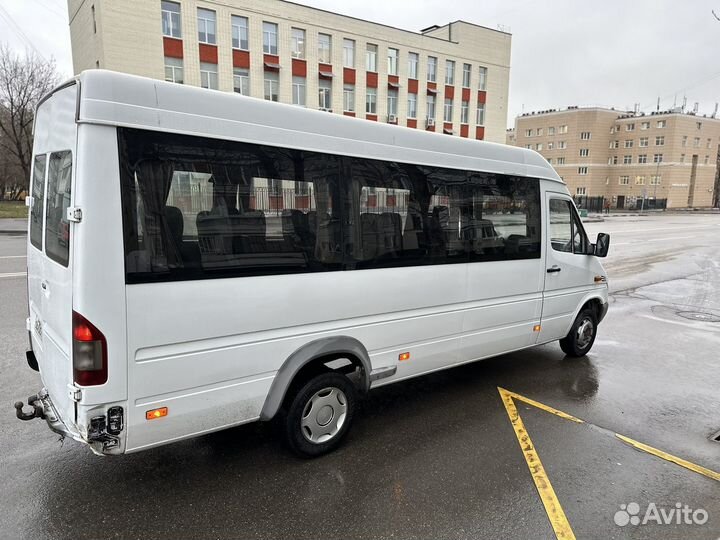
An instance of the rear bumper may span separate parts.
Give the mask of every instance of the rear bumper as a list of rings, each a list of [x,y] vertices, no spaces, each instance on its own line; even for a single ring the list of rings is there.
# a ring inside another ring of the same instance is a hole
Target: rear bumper
[[[68,437],[80,442],[87,444],[78,431],[66,425],[62,420],[57,412],[47,391],[44,387],[38,394],[39,399],[43,409],[45,419],[50,429],[55,432],[65,437]]]

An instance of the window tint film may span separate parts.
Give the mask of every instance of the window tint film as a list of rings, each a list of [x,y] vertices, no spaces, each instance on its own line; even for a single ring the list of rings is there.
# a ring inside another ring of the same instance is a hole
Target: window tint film
[[[69,266],[70,224],[67,219],[67,209],[70,205],[71,193],[72,163],[72,155],[70,151],[65,151],[50,154],[48,173],[46,213],[45,250],[48,257],[64,266]]]
[[[35,156],[33,164],[32,206],[30,212],[30,237],[32,245],[39,249],[42,249],[42,231],[44,212],[45,196],[45,184],[46,154]]]
[[[554,250],[564,252],[572,252],[572,237],[571,210],[569,202],[565,200],[555,199],[550,199],[550,234],[551,244]]]
[[[359,158],[353,158],[251,144],[119,128],[127,282],[131,283],[174,280],[491,261],[540,257],[540,204],[538,180]]]

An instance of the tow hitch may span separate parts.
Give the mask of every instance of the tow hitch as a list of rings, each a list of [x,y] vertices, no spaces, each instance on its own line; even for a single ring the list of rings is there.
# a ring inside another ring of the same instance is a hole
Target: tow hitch
[[[31,420],[36,418],[45,419],[44,409],[40,401],[40,397],[37,395],[33,395],[28,398],[28,406],[32,408],[32,412],[27,413],[23,411],[24,405],[22,401],[19,401],[14,404],[16,411],[16,415],[18,419],[25,421]]]

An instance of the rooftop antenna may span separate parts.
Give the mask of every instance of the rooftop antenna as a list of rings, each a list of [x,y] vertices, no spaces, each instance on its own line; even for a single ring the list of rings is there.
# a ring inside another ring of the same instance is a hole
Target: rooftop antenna
[[[640,104],[639,102],[634,104],[634,113],[637,114],[639,113],[640,108]]]
[[[715,118],[717,114],[718,110],[718,102],[716,102],[715,105],[715,107],[712,115],[711,118]]]
[[[697,114],[699,109],[699,102],[696,102],[694,103],[693,112]]]
[[[676,109],[677,105],[677,94],[675,94],[673,104],[673,109]]]
[[[657,105],[656,110],[658,113],[660,109],[660,97],[658,97],[657,101]]]
[[[683,101],[682,110],[684,113],[686,108],[687,102],[687,97],[685,96],[683,96]]]

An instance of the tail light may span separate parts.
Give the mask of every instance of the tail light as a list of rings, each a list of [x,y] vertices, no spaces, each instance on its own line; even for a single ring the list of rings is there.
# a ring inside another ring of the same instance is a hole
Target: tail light
[[[73,378],[75,383],[81,386],[103,385],[107,380],[108,375],[107,364],[107,343],[104,335],[91,323],[81,315],[73,311]]]

